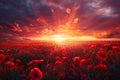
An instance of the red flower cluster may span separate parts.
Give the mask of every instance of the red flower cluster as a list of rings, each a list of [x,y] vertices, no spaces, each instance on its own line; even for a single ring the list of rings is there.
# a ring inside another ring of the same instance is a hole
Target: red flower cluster
[[[56,45],[51,47],[51,45],[48,46],[48,44],[46,45],[35,46],[33,45],[21,47],[11,47],[10,49],[6,49],[2,50],[3,48],[0,51],[0,80],[13,80],[17,79],[24,80],[108,80],[110,79],[117,80],[117,76],[118,78],[119,76],[120,69],[119,71],[120,63],[120,54],[119,45],[103,44],[93,44],[89,43],[91,44],[85,44],[75,47],[62,47],[62,48]]]

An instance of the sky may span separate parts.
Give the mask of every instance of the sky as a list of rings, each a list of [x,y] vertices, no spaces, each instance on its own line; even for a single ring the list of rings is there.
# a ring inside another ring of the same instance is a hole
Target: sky
[[[16,0],[0,0],[0,41],[19,41],[30,40],[27,38],[31,37],[35,37],[39,36],[44,29],[51,30],[57,28],[57,26],[62,25],[69,24],[73,26],[76,30],[80,30],[82,34],[90,34],[96,36],[100,38],[120,38],[120,0]]]

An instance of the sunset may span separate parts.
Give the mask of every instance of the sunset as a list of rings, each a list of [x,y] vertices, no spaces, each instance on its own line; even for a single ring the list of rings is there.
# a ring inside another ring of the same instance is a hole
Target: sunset
[[[120,0],[0,0],[0,80],[119,80],[120,78],[120,20]]]
[[[70,0],[60,0],[62,1],[56,0],[35,0],[37,1],[29,0],[20,0],[16,2],[15,2],[11,0],[9,1],[0,1],[1,2],[0,15],[0,32],[1,36],[0,40],[1,42],[10,41],[10,42],[15,41],[23,41],[29,38],[34,37],[38,37],[42,35],[44,35],[56,33],[58,34],[62,32],[62,33],[70,35],[72,34],[82,36],[93,36],[99,38],[120,38],[120,34],[119,15],[119,0],[103,0],[99,1],[93,0],[78,0],[74,1]],[[70,30],[75,30],[73,31],[68,31]]]

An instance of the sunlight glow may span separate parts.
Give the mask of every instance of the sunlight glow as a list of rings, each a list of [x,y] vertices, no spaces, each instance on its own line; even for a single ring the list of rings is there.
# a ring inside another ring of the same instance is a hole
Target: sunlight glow
[[[56,34],[58,35],[52,35],[52,38],[55,40],[53,41],[59,42],[63,42],[65,39],[64,35]]]
[[[69,42],[74,43],[76,43],[78,41],[91,41],[96,40],[96,38],[92,36],[68,36],[61,34],[55,34],[57,35],[53,35],[49,36],[51,35],[47,36],[43,36],[38,38],[31,38],[29,39],[38,41],[49,42],[53,42],[65,44]]]

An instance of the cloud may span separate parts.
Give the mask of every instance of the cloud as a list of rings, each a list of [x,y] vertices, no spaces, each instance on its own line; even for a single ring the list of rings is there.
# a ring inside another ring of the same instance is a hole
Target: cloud
[[[15,23],[12,27],[12,29],[10,29],[16,32],[22,32],[22,30],[19,25],[20,24]]]
[[[24,37],[23,39],[26,37],[40,35],[41,30],[45,28],[52,28],[58,24],[59,23],[63,24],[67,22],[72,23],[72,22],[77,24],[75,27],[77,26],[80,30],[86,33],[97,33],[106,31],[108,34],[104,37],[119,37],[118,31],[119,33],[120,31],[120,30],[115,28],[118,28],[120,20],[119,21],[120,15],[119,7],[120,3],[120,0],[74,0],[76,1],[72,0],[16,0],[18,1],[12,0],[1,0],[0,3],[0,34],[2,34],[2,38],[0,40],[5,40],[9,39],[14,40],[12,39],[17,40],[17,37]],[[69,18],[69,20],[66,19]],[[76,8],[77,6],[77,10]],[[66,11],[67,9],[67,13]]]
[[[90,10],[94,12],[94,15],[97,15],[103,17],[118,17],[119,15],[114,13],[116,12],[115,11],[113,5],[108,5],[110,4],[108,0],[108,2],[104,0],[96,1],[98,0],[92,0],[91,2],[86,5],[88,6]]]

